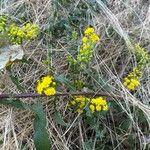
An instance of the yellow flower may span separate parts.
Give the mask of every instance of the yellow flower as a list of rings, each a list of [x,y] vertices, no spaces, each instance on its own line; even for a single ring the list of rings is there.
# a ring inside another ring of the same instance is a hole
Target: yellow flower
[[[84,102],[85,101],[85,97],[81,96],[76,96],[74,97],[77,102]]]
[[[25,36],[24,32],[20,29],[18,29],[17,36],[23,38]]]
[[[76,111],[82,113],[85,106],[86,105],[88,106],[92,113],[96,112],[97,111],[102,111],[102,110],[106,111],[108,110],[108,106],[106,100],[101,97],[93,98],[91,99],[86,97],[80,96],[74,96],[74,100],[71,101],[68,106],[70,107],[75,105],[76,107]]]
[[[38,80],[36,88],[37,93],[42,94],[44,88],[43,84],[41,84],[39,80]]]
[[[97,42],[101,39],[97,36],[97,34],[94,33],[90,35],[90,38],[94,44],[95,43]]]
[[[140,81],[139,81],[142,74],[142,72],[138,69],[136,67],[132,69],[134,70],[128,74],[127,77],[126,76],[123,80],[123,85],[129,89],[130,90],[135,90],[139,85],[140,87]]]
[[[55,86],[56,86],[56,82],[52,82],[52,85]]]
[[[38,34],[38,29],[37,25],[28,23],[29,24],[24,25],[22,28],[14,24],[11,25],[9,29],[8,35],[11,37],[11,41],[12,43],[21,44],[22,42],[22,40],[27,39],[31,40],[31,39],[35,38]]]
[[[78,109],[76,110],[78,113],[82,113],[84,111],[82,109]]]
[[[48,96],[53,95],[56,93],[55,86],[53,83],[54,78],[52,76],[48,75],[45,76],[41,78],[41,79],[37,81],[37,84],[36,89],[37,93],[42,94],[43,93]]]
[[[101,111],[102,110],[102,106],[100,105],[96,105],[96,111]]]
[[[82,49],[89,49],[91,45],[90,43],[83,43],[82,45]]]
[[[135,86],[139,86],[140,84],[140,82],[139,81],[135,79],[131,79],[131,83],[135,85]]]
[[[80,108],[83,108],[85,106],[85,102],[81,102],[79,105]]]
[[[95,109],[94,105],[90,105],[89,107],[92,113],[96,110]]]
[[[10,27],[10,29],[9,34],[12,35],[17,36],[17,34],[20,29],[19,27],[14,24],[13,23]]]
[[[53,77],[52,79],[52,77],[48,75],[49,76],[46,76],[42,78],[42,83],[46,86],[44,87],[48,87],[52,82]]]
[[[104,111],[107,111],[108,109],[108,105],[104,105],[103,108]]]
[[[83,111],[84,105],[85,107],[86,102],[88,99],[88,98],[81,96],[74,96],[74,100],[72,100],[69,104],[71,105],[69,106],[76,105],[77,110],[76,108],[76,110],[78,113],[82,113]]]
[[[133,90],[140,85],[140,84],[139,80],[132,78],[130,80],[128,79],[124,80],[124,84],[123,82],[124,86],[126,86],[129,90]]]
[[[123,82],[124,86],[127,86],[130,82],[130,81],[127,77],[125,78],[124,79],[124,84]]]
[[[96,104],[97,100],[94,98],[92,98],[91,101],[92,104]]]
[[[44,90],[44,94],[48,96],[55,95],[56,93],[56,91],[54,87],[49,87]]]
[[[75,105],[76,103],[74,100],[70,102],[72,105]]]
[[[35,38],[36,36],[37,38],[38,32],[38,26],[36,24],[32,24],[28,23],[26,25],[22,27],[22,31],[25,33],[25,37],[30,40],[31,39]]]
[[[108,110],[108,106],[106,100],[101,97],[96,97],[98,98],[92,98],[90,102],[91,104],[95,106],[95,111]]]
[[[88,63],[93,57],[93,49],[95,45],[99,40],[99,39],[98,35],[97,35],[92,27],[88,27],[84,32],[84,35],[82,39],[82,43],[81,48],[77,56],[77,62],[82,65],[79,65],[85,67],[86,63]]]
[[[86,43],[88,40],[88,38],[84,36],[82,39],[82,42]]]
[[[85,35],[88,35],[94,32],[94,29],[92,27],[88,27],[84,32]]]
[[[84,49],[80,49],[79,53],[80,51],[80,54],[83,54],[85,50]]]
[[[31,24],[29,23],[27,23],[24,27],[23,25],[23,29],[26,30],[31,28]]]
[[[143,68],[145,65],[150,63],[150,58],[147,51],[143,48],[141,47],[139,43],[134,45],[135,50],[135,54],[138,62],[138,66],[141,68]]]
[[[132,84],[128,84],[130,85],[127,85],[127,88],[130,90],[134,90],[135,88],[136,87]]]

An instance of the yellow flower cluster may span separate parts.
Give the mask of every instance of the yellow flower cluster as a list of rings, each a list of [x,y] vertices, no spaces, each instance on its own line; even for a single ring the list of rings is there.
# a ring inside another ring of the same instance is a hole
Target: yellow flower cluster
[[[81,49],[80,48],[79,53],[77,57],[77,61],[80,62],[87,62],[91,60],[93,56],[93,49],[95,45],[100,39],[96,33],[95,34],[94,28],[90,27],[88,27],[84,32],[84,37],[83,35]]]
[[[137,59],[138,63],[138,67],[142,69],[142,67],[143,69],[148,62],[150,65],[150,58],[147,51],[143,48],[139,45],[141,44],[135,44],[134,49],[135,47],[135,52]]]
[[[78,79],[79,80],[74,80],[74,82],[73,86],[77,89],[82,89],[85,85],[86,84],[82,81]]]
[[[22,27],[22,30],[25,34],[26,39],[30,39],[29,40],[37,37],[38,33],[38,28],[36,24],[32,24],[28,23]]]
[[[130,90],[135,90],[139,85],[140,87],[140,81],[139,81],[142,74],[142,73],[139,69],[135,67],[134,69],[133,67],[133,71],[127,75],[128,76],[124,78],[123,81],[124,86],[128,88]]]
[[[127,75],[128,76],[124,78],[123,81],[124,86],[128,88],[130,90],[135,90],[139,85],[140,87],[140,81],[139,81],[142,75],[142,71],[146,65],[146,64],[150,64],[150,58],[148,54],[148,52],[146,52],[144,48],[140,47],[140,45],[139,44],[135,44],[134,46],[135,50],[135,53],[137,61],[137,67],[133,68],[133,71]]]
[[[75,106],[76,107],[76,111],[79,113],[82,113],[83,109],[85,106],[87,101],[89,101],[89,99],[82,96],[75,96],[73,100],[70,102],[68,106]]]
[[[4,16],[0,16],[0,32],[1,32],[5,29],[6,25],[6,18]]]
[[[24,34],[22,30],[17,26],[14,24],[13,23],[10,27],[10,32],[9,30],[10,34],[11,35],[18,36],[20,36],[20,34],[18,35],[18,33],[22,32]],[[21,36],[21,37],[22,37],[23,36]]]
[[[50,75],[46,75],[48,76],[45,76],[38,80],[37,83],[36,89],[37,93],[42,94],[44,94],[48,96],[55,95],[56,91],[55,86],[56,88],[56,82],[54,81],[54,77]]]
[[[28,23],[22,27],[18,27],[17,25],[13,24],[11,25],[9,30],[8,33],[8,34],[11,38],[12,43],[17,44],[21,44],[24,38],[25,39],[30,40],[36,37],[37,37],[38,33],[38,26],[36,24],[32,24]]]
[[[96,111],[103,111],[101,110],[107,111],[108,110],[108,106],[106,100],[101,97],[96,97],[98,98],[92,98],[90,102],[90,106],[89,107],[92,112],[92,113]]]
[[[92,113],[102,111],[104,111],[102,110],[106,111],[108,110],[108,106],[106,100],[101,97],[93,98],[89,98],[81,96],[75,96],[73,100],[70,102],[68,106],[70,107],[71,106],[75,106],[76,110],[78,113],[82,113],[85,106],[86,105],[88,106]]]

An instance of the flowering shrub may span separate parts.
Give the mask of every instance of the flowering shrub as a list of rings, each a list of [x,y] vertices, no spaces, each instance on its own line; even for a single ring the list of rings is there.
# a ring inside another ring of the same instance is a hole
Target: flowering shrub
[[[25,26],[20,27],[14,24],[12,24],[8,30],[8,34],[10,37],[11,42],[14,44],[20,44],[24,41],[22,40],[30,40],[36,38],[38,34],[38,26],[36,24],[32,24],[28,23],[24,25]]]
[[[4,31],[6,27],[6,17],[2,16],[0,16],[0,33]]]
[[[90,104],[89,107],[92,112],[101,111],[107,111],[108,109],[108,105],[106,101],[103,97],[96,97],[98,98],[93,98],[90,100]]]
[[[84,31],[84,35],[82,39],[82,43],[81,47],[79,51],[79,53],[77,57],[77,62],[84,63],[86,63],[90,61],[93,57],[93,50],[95,45],[100,39],[97,35],[94,30],[94,28],[90,27],[89,27]]]
[[[130,90],[135,90],[139,85],[140,87],[140,79],[142,76],[144,67],[148,64],[150,64],[150,57],[148,56],[148,52],[146,52],[144,48],[140,47],[140,45],[139,44],[135,44],[134,49],[135,47],[135,54],[137,61],[137,67],[134,67],[132,72],[131,72],[123,79],[123,83],[125,87],[126,87]]]
[[[0,35],[1,37],[5,37],[8,41],[9,44],[17,44],[21,45],[24,40],[31,40],[37,37],[39,33],[39,29],[37,25],[35,24],[28,23],[22,26],[20,26],[16,24],[15,23],[10,21],[7,17],[3,16],[0,16],[0,31],[1,35]]]
[[[81,80],[76,78],[75,75],[75,71],[76,73],[78,69],[79,71],[79,66],[83,66],[82,67],[89,63],[89,62],[93,57],[93,50],[95,46],[95,45],[100,39],[96,33],[93,27],[87,27],[84,31],[84,35],[82,38],[82,44],[80,45],[80,49],[78,54],[77,55],[77,59],[75,60],[70,57],[69,56],[69,61],[73,64],[72,68],[75,68],[74,73],[72,70],[71,74],[73,72],[72,76],[74,81],[74,84],[73,84],[76,88],[77,89],[82,89],[84,85],[84,84]],[[87,106],[87,107],[91,112],[91,113],[103,111],[103,110],[106,111],[108,110],[108,106],[106,100],[101,97],[94,98],[90,98],[82,96],[75,96],[73,100],[70,101],[68,105],[69,107],[73,107],[78,113],[82,113],[85,107]]]
[[[107,111],[108,109],[108,105],[105,99],[103,99],[103,97],[92,98],[88,98],[83,96],[75,96],[73,100],[71,101],[70,102],[68,106],[70,107],[73,106],[76,110],[78,113],[82,113],[84,108],[84,107],[88,107],[91,111],[93,114],[94,112]]]
[[[50,75],[47,75],[43,77],[37,81],[36,89],[37,93],[42,94],[44,94],[48,96],[55,95],[56,91],[55,86],[56,86],[56,82],[54,81],[54,77]]]
[[[101,135],[106,132],[107,129],[105,129],[108,120],[104,113],[109,110],[109,105],[107,101],[104,97],[95,97],[93,98],[85,97],[84,94],[82,96],[82,91],[93,91],[94,95],[100,85],[103,84],[101,87],[107,91],[108,90],[104,88],[107,82],[100,82],[100,77],[103,81],[103,77],[101,77],[101,73],[97,73],[93,68],[91,69],[89,64],[93,57],[93,52],[96,45],[100,40],[99,36],[96,33],[93,27],[87,27],[84,31],[83,35],[81,39],[81,44],[77,44],[77,47],[73,45],[73,49],[71,55],[72,56],[68,59],[72,64],[72,66],[69,66],[67,71],[68,71],[65,77],[60,75],[60,82],[63,83],[63,87],[58,89],[61,91],[70,91],[66,95],[71,95],[71,92],[81,91],[81,96],[73,96],[73,99],[69,102],[68,106],[80,114],[82,114],[83,122],[85,118],[88,121],[84,123],[91,126],[90,130],[95,130],[96,136],[96,138],[100,138],[102,139]],[[4,17],[0,17],[0,33],[6,36],[9,41],[9,44],[19,44],[20,47],[24,40],[31,40],[37,37],[39,30],[37,25],[29,23],[23,25],[19,25],[15,23],[9,23],[8,19]],[[142,48],[137,44],[135,47],[135,53],[137,61],[137,67],[134,67],[126,76],[123,80],[124,86],[130,90],[135,90],[140,84],[140,80],[142,76],[144,67],[149,60],[148,53]],[[36,131],[36,135],[35,144],[43,143],[43,136],[45,140],[46,138],[48,143],[49,136],[46,134],[46,130],[44,133],[42,132],[47,129],[45,127],[47,122],[42,120],[45,118],[43,109],[41,108],[42,104],[38,104],[37,106],[25,105],[19,101],[19,105],[12,101],[17,107],[21,107],[27,108],[31,110],[36,114],[35,125],[35,130],[38,130],[38,135]],[[57,96],[56,85],[56,81],[52,75],[45,75],[38,80],[36,84],[36,91],[38,94],[32,93],[36,95],[54,96],[53,95]],[[73,32],[72,37],[72,42],[77,43],[78,36],[77,32]],[[18,89],[22,89],[22,86],[18,85],[19,82],[16,81]],[[106,122],[105,126],[101,126],[104,119]],[[49,65],[48,58],[45,62],[46,65]],[[62,124],[59,117],[56,118],[59,120],[59,124]],[[113,103],[110,102],[111,108],[113,108]],[[40,149],[42,149],[45,144],[40,144],[42,145]],[[94,81],[90,78],[94,78],[96,82],[92,82]],[[120,124],[121,117],[117,124]],[[9,62],[10,60],[11,54],[8,58]],[[113,125],[117,123],[113,121]],[[67,125],[63,123],[64,127]],[[97,87],[96,81],[98,84],[98,88]],[[101,132],[98,136],[98,132]],[[107,143],[110,143],[109,139]],[[78,46],[78,51],[76,50]],[[110,111],[113,112],[113,109]],[[41,138],[41,140],[38,139]]]
[[[138,65],[139,68],[142,69],[148,64],[150,64],[150,58],[147,51],[143,48],[141,47],[139,43],[137,45],[136,43],[134,47],[135,49],[135,54],[137,59]]]
[[[1,0],[1,11],[0,20],[0,87],[1,121],[1,143],[0,147],[4,149],[29,149],[44,150],[57,149],[101,150],[124,149],[149,149],[149,130],[150,120],[149,95],[150,91],[149,84],[149,69],[147,66],[150,61],[149,56],[149,52],[144,49],[150,45],[148,33],[149,33],[149,17],[148,13],[149,8],[148,1],[139,1],[135,3],[134,1],[123,1],[91,0],[87,1],[63,0],[57,0],[53,1],[49,0],[44,1],[26,0],[14,0],[10,1],[6,0]],[[141,41],[141,45],[132,43],[137,40]],[[128,48],[133,48],[130,54]],[[10,105],[19,109],[10,108]],[[8,107],[2,106],[7,104]],[[34,120],[33,125],[30,123]]]
[[[68,60],[70,64],[71,64],[74,69],[75,66],[79,66],[77,67],[81,66],[83,67],[88,64],[88,63],[93,57],[93,50],[95,46],[95,45],[100,39],[96,33],[93,27],[87,27],[84,32],[84,36],[82,38],[82,44],[80,45],[80,49],[76,57],[72,56],[68,56]]]
[[[133,71],[128,74],[127,77],[124,78],[123,81],[124,86],[128,88],[130,90],[135,90],[139,85],[140,87],[140,81],[139,81],[142,74],[142,72],[137,68],[133,68]]]
[[[0,69],[2,69],[10,65],[16,60],[20,60],[23,58],[24,54],[24,53],[23,49],[21,45],[22,45],[24,40],[31,40],[37,37],[39,32],[38,31],[38,26],[35,24],[28,23],[24,25],[21,27],[17,25],[13,22],[8,17],[4,16],[0,16],[0,41],[1,39],[0,46],[1,50],[0,51]]]

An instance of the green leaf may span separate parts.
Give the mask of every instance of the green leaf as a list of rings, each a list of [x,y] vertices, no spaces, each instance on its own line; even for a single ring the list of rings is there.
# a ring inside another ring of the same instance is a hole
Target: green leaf
[[[137,107],[137,111],[138,115],[137,113],[139,120],[139,122],[145,124],[146,127],[147,124],[148,123],[146,118],[143,112],[143,111],[138,108]]]
[[[26,57],[23,57],[22,60],[19,61],[26,64],[30,64],[29,59],[28,61]]]
[[[125,131],[127,131],[129,128],[132,122],[130,118],[126,119],[121,123],[120,128],[124,130]]]
[[[10,74],[10,77],[12,81],[16,86],[19,91],[21,92],[25,92],[24,88],[21,86],[17,78]]]
[[[91,137],[90,139],[86,139],[84,143],[84,150],[92,150],[93,148],[93,142]]]
[[[19,100],[15,100],[11,99],[9,100],[5,99],[1,99],[0,102],[0,104],[9,105],[22,109],[26,109],[30,110],[35,113],[34,128],[34,142],[36,149],[37,150],[50,150],[51,148],[51,147],[47,131],[45,127],[46,127],[46,116],[43,109],[42,104],[39,102],[35,104],[31,105],[26,104]]]
[[[107,131],[105,127],[99,127],[96,131],[96,137],[101,139],[104,138],[105,138]]]
[[[123,110],[119,104],[115,101],[114,102],[113,100],[109,102],[111,108],[113,108],[116,112],[117,110],[117,113],[123,112]]]
[[[56,76],[55,77],[55,78],[58,82],[63,83],[68,87],[74,91],[77,90],[75,88],[68,79],[63,76],[65,75],[60,74],[62,75]]]
[[[10,105],[21,109],[24,109],[28,108],[28,105],[24,103],[19,100],[14,100],[10,99],[10,100],[5,99],[1,99],[0,102],[0,104],[6,105]]]
[[[14,77],[12,74],[11,69],[11,65],[8,65],[10,66],[6,66],[8,67],[6,68],[9,73],[9,76],[12,81],[16,86],[19,91],[21,92],[25,92],[24,88],[22,87],[18,79],[19,78]]]
[[[60,125],[63,126],[67,126],[69,125],[65,122],[64,121],[62,115],[58,112],[57,111],[54,115],[55,122]]]
[[[36,149],[37,150],[50,150],[51,148],[51,147],[48,134],[47,131],[45,127],[46,127],[46,116],[43,109],[42,105],[39,101],[38,103],[32,106],[31,110],[36,114],[34,122],[34,141]]]

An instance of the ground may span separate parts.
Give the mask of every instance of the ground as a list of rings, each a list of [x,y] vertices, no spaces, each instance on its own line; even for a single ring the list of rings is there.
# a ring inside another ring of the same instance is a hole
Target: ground
[[[143,73],[140,79],[140,86],[133,91],[126,88],[123,83],[123,79],[130,73],[135,66],[138,66],[138,60],[136,56],[135,44],[139,43],[149,55],[150,51],[150,2],[146,0],[77,0],[6,0],[0,0],[1,14],[7,16],[14,22],[21,26],[27,23],[35,23],[39,28],[39,32],[38,37],[32,40],[25,40],[22,44],[25,61],[14,62],[11,66],[11,73],[5,68],[0,71],[0,93],[12,94],[27,93],[37,93],[36,88],[37,81],[40,77],[51,73],[55,77],[57,84],[57,92],[62,93],[67,92],[71,93],[80,92],[91,92],[96,94],[101,93],[105,93],[104,98],[107,100],[109,107],[108,111],[100,112],[97,114],[77,113],[74,107],[67,107],[72,98],[72,95],[65,96],[32,98],[22,98],[21,101],[30,104],[36,103],[38,100],[42,103],[47,120],[46,127],[51,143],[51,150],[98,150],[102,149],[107,150],[131,150],[150,149],[150,139],[149,135],[150,119],[150,75],[150,68],[148,64],[144,65]],[[33,137],[34,133],[33,123],[35,116],[33,112],[16,108],[16,107],[0,105],[0,149],[9,150],[30,150],[35,149]],[[82,44],[81,40],[87,27],[93,27],[100,40],[94,45],[93,52],[93,57],[86,67],[78,65],[73,69],[68,60],[68,56],[76,58]],[[22,93],[13,81],[11,76],[15,77],[15,81],[19,82],[19,86],[23,87]],[[84,83],[77,86],[76,79]]]

